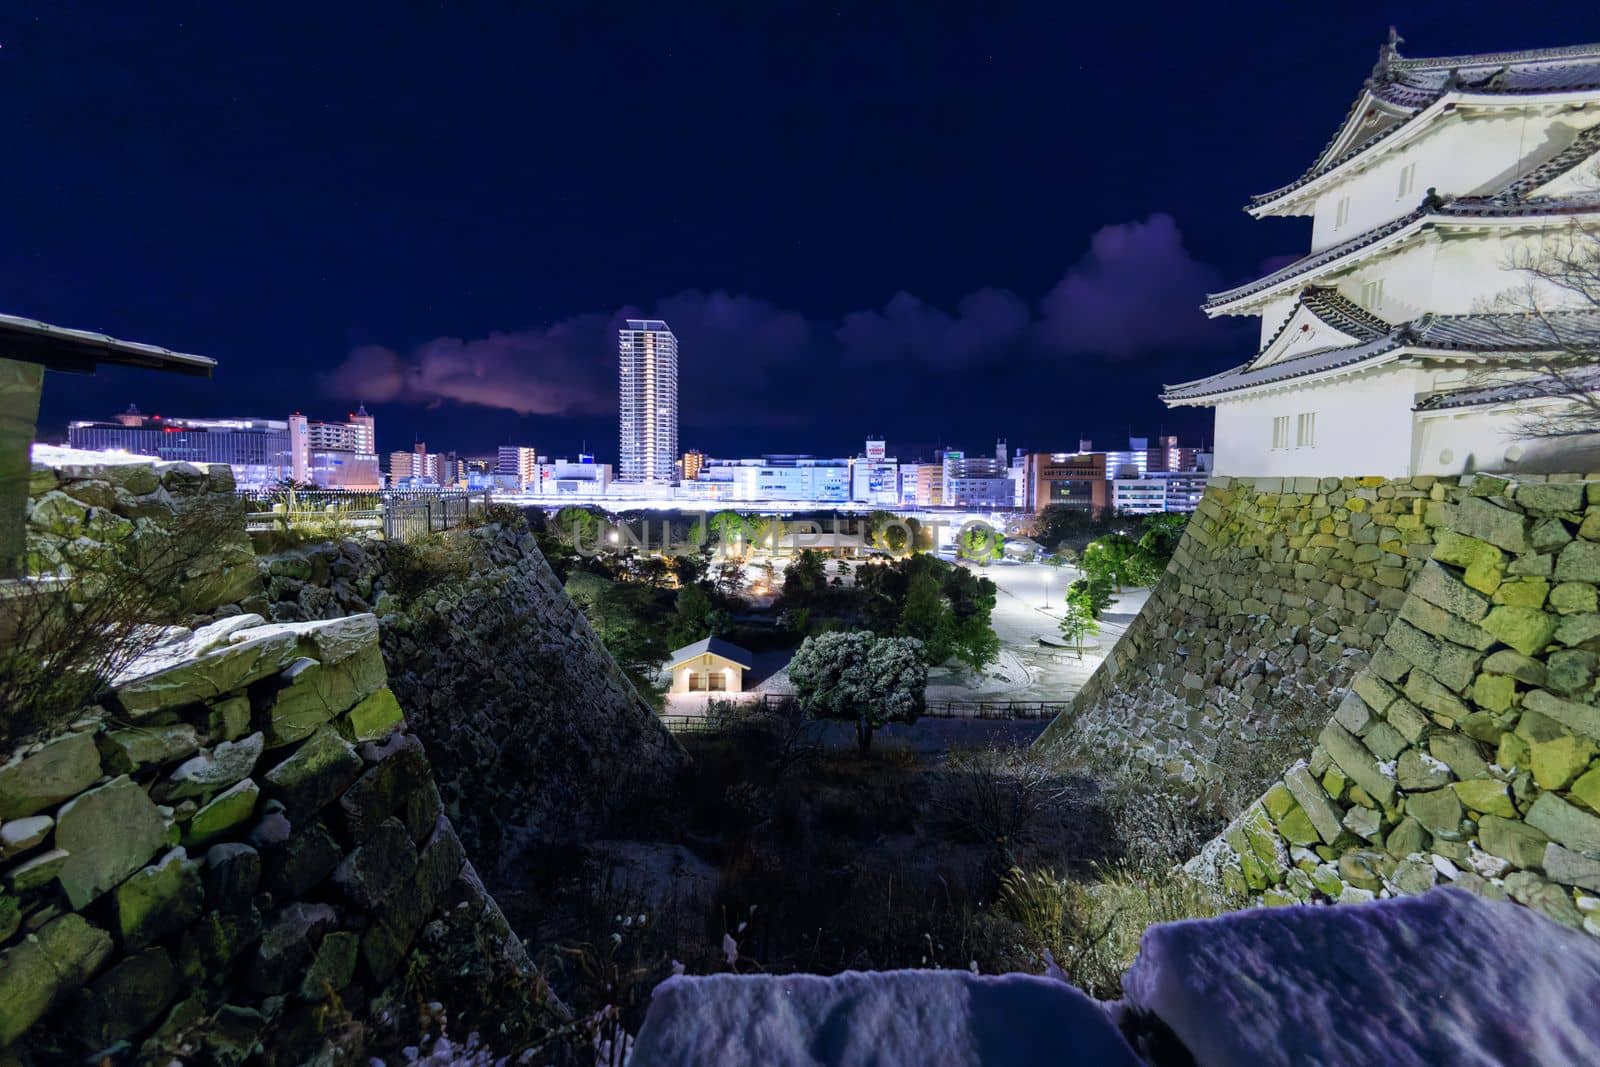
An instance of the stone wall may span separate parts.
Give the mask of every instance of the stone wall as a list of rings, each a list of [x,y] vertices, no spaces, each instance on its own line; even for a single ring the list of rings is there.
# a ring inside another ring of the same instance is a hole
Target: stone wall
[[[366,1050],[414,1038],[422,1001],[439,1000],[470,1023],[494,990],[530,988],[527,956],[475,875],[440,800],[424,747],[410,731],[387,680],[373,615],[285,626],[242,613],[194,630],[175,629],[65,732],[13,755],[0,770],[0,1041],[27,1062],[82,1062],[109,1048],[115,1058],[238,1063],[255,1053],[266,1063],[358,1062]],[[479,989],[461,982],[462,974],[481,976]]]
[[[1600,480],[1509,481],[1480,474],[1420,511],[1433,556],[1411,579],[1383,638],[1322,727],[1308,760],[1298,761],[1189,865],[1191,870],[1276,904],[1322,898],[1348,901],[1419,892],[1441,882],[1535,907],[1558,921],[1600,935],[1600,704],[1596,695],[1600,650]]]
[[[1427,477],[1393,481],[1377,478],[1230,479],[1214,478],[1144,609],[1084,688],[1038,741],[1040,751],[1083,755],[1217,790],[1256,775],[1263,782],[1277,768],[1260,766],[1264,752],[1304,753],[1390,628],[1409,586],[1433,551],[1432,532],[1462,493],[1455,483]]]
[[[259,595],[261,588],[252,547],[244,528],[243,511],[234,494],[235,484],[229,466],[151,461],[129,456],[126,462],[105,463],[97,454],[49,449],[35,449],[51,461],[32,463],[28,504],[26,553],[28,569],[35,573],[71,570],[74,559],[83,559],[85,547],[142,538],[156,539],[181,526],[180,516],[188,515],[205,533],[203,544],[173,545],[168,551],[183,557],[160,556],[160,563],[173,565],[186,611],[200,615]]]
[[[414,728],[432,751],[445,804],[471,856],[487,874],[499,875],[526,847],[569,843],[592,836],[614,818],[663,793],[688,764],[687,755],[627,679],[558,580],[523,522],[509,520],[454,532],[425,549],[368,541],[306,545],[261,557],[266,584],[269,612],[281,619],[369,610],[377,612],[390,681]]]
[[[523,521],[508,514],[501,521],[450,532],[420,545],[391,545],[377,538],[310,543],[257,552],[245,535],[242,514],[192,566],[190,606],[205,620],[247,611],[281,622],[337,618],[370,611],[376,613],[391,684],[418,735],[433,750],[437,784],[469,854],[488,875],[529,845],[571,841],[656,794],[687,765],[687,756],[634,689],[557,580]],[[140,461],[105,463],[97,454],[36,448],[29,516],[29,551],[48,566],[54,545],[67,538],[116,538],[133,529],[172,527],[185,509],[234,511],[233,483],[228,467]]]

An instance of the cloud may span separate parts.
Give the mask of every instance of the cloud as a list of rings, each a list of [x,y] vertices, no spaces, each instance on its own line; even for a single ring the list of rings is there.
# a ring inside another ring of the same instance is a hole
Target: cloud
[[[765,300],[721,291],[688,290],[656,301],[647,313],[634,306],[576,316],[545,328],[493,333],[478,339],[438,337],[405,354],[376,345],[356,349],[322,381],[331,394],[353,400],[420,405],[460,404],[511,411],[523,415],[604,415],[616,409],[616,331],[629,316],[663,318],[671,325],[682,347],[680,391],[684,417],[731,425],[806,421],[809,406],[835,396],[841,376],[890,375],[907,365],[953,378],[1006,357],[1072,354],[1117,358],[1218,342],[1218,332],[1197,309],[1206,292],[1220,288],[1218,272],[1188,254],[1172,216],[1157,213],[1142,221],[1103,227],[1092,235],[1088,251],[1032,310],[1024,297],[1003,288],[979,288],[960,299],[952,313],[901,290],[879,308],[849,312],[835,321],[817,320]]]
[[[525,415],[596,414],[615,407],[615,386],[610,380],[610,368],[597,366],[591,353],[606,334],[607,318],[588,314],[545,329],[490,333],[487,337],[471,340],[443,336],[427,342],[405,357],[381,345],[357,348],[323,380],[328,391],[338,396],[377,403],[397,402],[430,405],[448,402],[504,409]]]
[[[1199,306],[1207,293],[1222,288],[1218,270],[1194,258],[1186,249],[1174,218],[1159,212],[1143,221],[1104,226],[1092,235],[1089,251],[1041,301],[1039,334],[1044,343],[1057,350],[1121,358],[1176,345],[1211,344],[1219,331],[1208,331]]]
[[[845,315],[834,335],[849,362],[884,362],[905,359],[949,368],[969,364],[1014,346],[1027,335],[1031,317],[1027,304],[1019,296],[1004,289],[984,288],[963,297],[954,316],[906,292],[897,292],[881,310],[853,312]]]

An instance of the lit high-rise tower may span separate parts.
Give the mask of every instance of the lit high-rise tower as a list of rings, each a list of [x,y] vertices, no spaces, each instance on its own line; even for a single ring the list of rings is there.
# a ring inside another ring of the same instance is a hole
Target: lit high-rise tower
[[[620,453],[619,480],[626,482],[672,484],[678,452],[678,340],[663,320],[629,320],[619,332],[620,372]]]

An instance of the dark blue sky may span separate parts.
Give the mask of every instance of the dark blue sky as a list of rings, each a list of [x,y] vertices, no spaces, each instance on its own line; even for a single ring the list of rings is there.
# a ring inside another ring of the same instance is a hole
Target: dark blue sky
[[[210,355],[221,365],[209,383],[124,370],[48,381],[40,430],[59,436],[68,418],[103,416],[133,403],[163,413],[335,416],[366,400],[385,451],[413,441],[471,452],[514,441],[564,455],[585,441],[606,460],[616,453],[614,322],[626,314],[664,315],[682,338],[682,444],[722,455],[799,450],[840,455],[873,430],[904,456],[943,443],[983,450],[1002,432],[1016,445],[1052,449],[1166,427],[1196,438],[1209,432],[1208,417],[1161,410],[1159,384],[1209,373],[1246,357],[1256,338],[1238,319],[1209,324],[1196,308],[1204,289],[1249,278],[1268,259],[1307,248],[1307,220],[1252,221],[1239,210],[1246,198],[1296,177],[1333,133],[1372,65],[1389,23],[1399,23],[1410,56],[1567,44],[1600,38],[1600,9],[1578,3],[1531,8],[1499,3],[1369,4],[950,4],[460,4],[306,5],[21,3],[0,14],[0,129],[7,193],[0,215],[0,310]]]

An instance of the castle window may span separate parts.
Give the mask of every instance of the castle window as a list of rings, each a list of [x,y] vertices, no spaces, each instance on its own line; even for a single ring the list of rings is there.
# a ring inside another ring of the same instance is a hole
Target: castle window
[[[1384,296],[1384,283],[1381,278],[1363,283],[1362,288],[1362,303],[1368,310],[1377,311],[1382,307]]]
[[[1347,224],[1349,218],[1349,208],[1350,204],[1348,195],[1340,199],[1336,207],[1335,220],[1335,229],[1342,228]]]
[[[1310,413],[1300,413],[1297,417],[1296,440],[1296,447],[1307,448],[1315,446],[1315,425],[1316,417],[1315,412]]]
[[[1403,198],[1413,193],[1415,185],[1415,163],[1411,163],[1400,169],[1398,197]]]
[[[1273,418],[1272,427],[1272,449],[1276,450],[1289,448],[1289,416],[1279,416]]]

